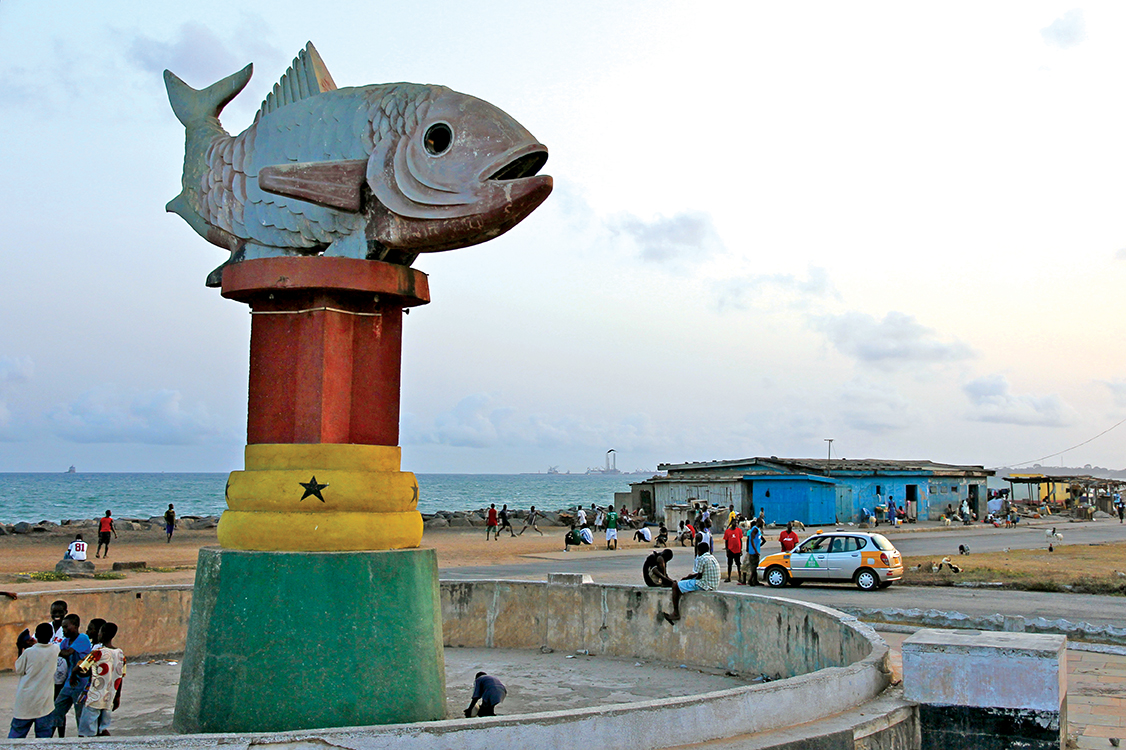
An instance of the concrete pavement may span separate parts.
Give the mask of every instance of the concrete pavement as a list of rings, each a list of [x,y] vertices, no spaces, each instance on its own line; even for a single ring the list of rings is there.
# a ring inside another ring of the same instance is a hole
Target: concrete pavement
[[[980,588],[894,586],[882,591],[863,593],[851,586],[806,584],[798,588],[787,587],[776,592],[787,597],[838,608],[871,607],[954,611],[977,617],[999,614],[1051,620],[1062,619],[1121,627],[1126,625],[1126,597],[984,589]],[[1044,530],[1054,527],[1064,535],[1063,544],[1093,544],[1101,542],[1126,542],[1126,527],[1115,519],[1072,523],[1059,516],[1034,522],[1025,528],[1001,529],[983,525],[945,527],[933,521],[891,529],[882,524],[878,531],[887,535],[904,555],[957,555],[957,544],[967,544],[976,552],[1045,546]],[[640,567],[650,548],[626,548],[611,553],[597,547],[576,548],[567,554],[562,551],[562,534],[560,530],[560,552],[527,557],[520,564],[440,569],[440,578],[454,580],[497,578],[543,580],[549,572],[586,573],[598,582],[635,584],[641,582]],[[674,545],[674,558],[669,567],[671,574],[678,578],[691,572],[691,550]],[[765,549],[774,553],[777,544],[772,538]],[[738,587],[734,584],[721,584],[721,588]],[[755,592],[769,593],[764,587]]]

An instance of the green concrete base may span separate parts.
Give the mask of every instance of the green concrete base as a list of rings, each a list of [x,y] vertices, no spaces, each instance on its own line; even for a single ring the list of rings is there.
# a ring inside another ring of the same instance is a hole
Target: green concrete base
[[[200,550],[189,627],[174,718],[174,730],[187,733],[258,732],[440,720],[445,713],[445,680],[436,554],[432,549],[331,553],[295,552],[258,552],[209,548]]]

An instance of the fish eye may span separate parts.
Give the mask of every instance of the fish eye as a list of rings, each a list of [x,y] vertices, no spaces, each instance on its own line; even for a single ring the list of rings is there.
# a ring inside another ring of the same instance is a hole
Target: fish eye
[[[453,139],[453,134],[450,126],[445,123],[439,122],[429,127],[426,132],[424,138],[424,145],[427,152],[434,156],[438,156],[446,152],[451,146]]]

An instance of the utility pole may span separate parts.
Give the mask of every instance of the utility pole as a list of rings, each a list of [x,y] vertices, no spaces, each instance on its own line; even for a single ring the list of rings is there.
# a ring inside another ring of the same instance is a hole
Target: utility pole
[[[827,468],[827,476],[831,478],[831,450],[834,439],[828,438],[823,440],[828,443]]]

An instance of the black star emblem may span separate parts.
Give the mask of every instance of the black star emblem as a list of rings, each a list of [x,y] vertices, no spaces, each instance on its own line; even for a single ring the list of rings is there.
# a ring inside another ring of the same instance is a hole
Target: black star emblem
[[[419,488],[417,482],[414,482],[412,486],[413,493],[413,497],[412,502],[417,504],[419,497]]]
[[[306,490],[300,499],[302,501],[308,497],[314,496],[324,504],[325,501],[320,491],[330,485],[326,484],[322,484],[318,483],[314,475],[308,483],[298,483]]]

